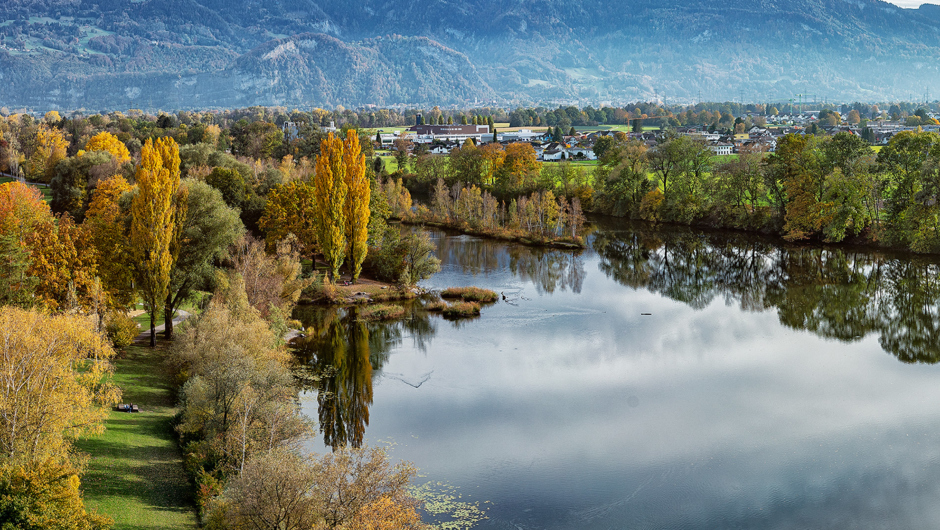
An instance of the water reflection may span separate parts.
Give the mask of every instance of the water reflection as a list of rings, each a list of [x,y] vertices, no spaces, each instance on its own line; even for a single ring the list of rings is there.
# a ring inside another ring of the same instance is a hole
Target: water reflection
[[[390,350],[400,345],[404,339],[410,338],[416,348],[423,351],[435,331],[435,325],[418,304],[411,304],[407,318],[392,324],[367,322],[359,318],[359,308],[301,307],[294,314],[308,325],[307,336],[294,341],[295,351],[300,361],[308,366],[313,375],[308,381],[308,389],[317,391],[318,420],[325,445],[335,448],[347,446],[360,447],[369,421],[369,410],[373,400],[373,380],[388,360]]]
[[[882,348],[904,362],[936,363],[940,358],[940,292],[936,259],[909,255],[900,256],[857,249],[778,246],[765,239],[738,234],[708,233],[678,228],[656,230],[622,224],[600,228],[594,233],[593,247],[600,257],[599,269],[618,283],[637,289],[645,289],[702,310],[718,297],[747,311],[775,310],[781,323],[789,328],[810,331],[820,336],[847,342],[857,341],[869,334],[877,334]]]
[[[451,237],[444,237],[445,232],[438,232],[435,240],[438,256],[446,263],[455,265],[465,274],[475,275],[507,268],[520,280],[533,283],[539,295],[561,291],[581,292],[585,275],[582,253],[510,244],[504,242],[467,236]]]

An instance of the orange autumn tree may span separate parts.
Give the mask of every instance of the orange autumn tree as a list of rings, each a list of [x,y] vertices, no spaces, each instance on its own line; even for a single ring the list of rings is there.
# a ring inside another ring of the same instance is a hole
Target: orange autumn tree
[[[34,230],[36,225],[52,218],[50,207],[42,200],[42,193],[38,188],[18,182],[9,182],[0,185],[0,234],[13,234],[21,241],[25,240],[26,236]]]
[[[154,142],[148,139],[141,151],[141,160],[136,173],[137,191],[131,202],[131,224],[129,243],[132,255],[137,290],[140,294],[150,315],[151,347],[156,345],[156,319],[162,309],[169,289],[170,273],[178,255],[179,247],[179,231],[186,214],[185,188],[180,188],[180,168],[179,147],[172,138],[164,137]]]
[[[54,222],[48,205],[42,201],[42,194],[38,189],[18,182],[11,182],[0,185],[0,303],[24,306],[32,305],[34,291],[39,279],[29,272],[31,261],[30,243],[39,226]]]
[[[365,173],[366,164],[365,157],[361,152],[358,135],[354,131],[350,130],[344,143],[343,158],[343,163],[345,167],[345,181],[347,192],[344,208],[345,226],[345,236],[347,244],[346,254],[350,261],[349,266],[353,282],[358,280],[367,252],[368,227],[370,218],[370,205],[371,191],[369,181]]]
[[[541,169],[541,165],[531,144],[520,142],[507,145],[503,161],[496,174],[496,187],[504,191],[520,191],[532,186]]]

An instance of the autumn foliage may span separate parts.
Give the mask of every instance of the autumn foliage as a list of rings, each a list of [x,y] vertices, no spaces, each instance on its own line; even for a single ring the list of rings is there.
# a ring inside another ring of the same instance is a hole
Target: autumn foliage
[[[148,140],[141,150],[141,161],[136,174],[137,192],[131,203],[130,247],[132,251],[137,287],[151,315],[151,346],[155,346],[155,318],[162,309],[168,292],[171,269],[177,258],[179,249],[179,233],[185,214],[185,188],[180,188],[180,162],[178,144],[171,138],[162,138],[154,142]]]
[[[331,277],[336,278],[344,261],[349,258],[353,279],[357,278],[367,251],[366,243],[370,216],[371,187],[365,173],[365,162],[356,133],[352,130],[344,141],[330,133],[322,142],[312,178],[307,181],[292,181],[271,190],[260,225],[267,232],[269,247],[292,232],[297,237],[307,252],[317,251],[323,255]]]
[[[130,154],[125,144],[113,135],[107,132],[101,132],[90,139],[86,145],[84,151],[88,152],[95,151],[104,151],[109,153],[115,161],[121,164],[131,161]]]

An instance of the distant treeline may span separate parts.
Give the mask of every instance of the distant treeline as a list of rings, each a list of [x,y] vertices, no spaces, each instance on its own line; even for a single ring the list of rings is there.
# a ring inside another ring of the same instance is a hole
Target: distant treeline
[[[877,156],[864,140],[847,132],[830,137],[787,135],[778,140],[775,153],[745,153],[719,164],[705,145],[686,136],[668,136],[652,148],[634,140],[619,140],[605,152],[595,174],[596,190],[594,209],[606,213],[648,220],[712,225],[777,233],[789,240],[816,239],[835,243],[855,236],[920,252],[940,252],[940,133],[906,131],[895,135]]]

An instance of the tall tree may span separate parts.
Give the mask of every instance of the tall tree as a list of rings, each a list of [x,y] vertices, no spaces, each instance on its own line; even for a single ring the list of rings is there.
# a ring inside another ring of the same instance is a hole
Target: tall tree
[[[121,210],[120,198],[132,188],[122,176],[116,176],[98,184],[86,214],[85,226],[90,230],[91,242],[96,249],[97,269],[105,291],[108,305],[112,307],[127,307],[133,300],[133,253],[127,239],[126,212]]]
[[[347,244],[346,255],[350,261],[349,266],[353,282],[357,281],[361,272],[362,264],[367,254],[368,226],[369,228],[371,190],[369,180],[366,175],[365,157],[361,152],[358,135],[351,129],[347,134],[343,152],[343,163],[345,167],[345,183],[347,190],[344,212]]]
[[[185,217],[181,218],[180,243],[179,256],[171,270],[169,287],[164,306],[165,337],[171,340],[173,332],[172,316],[180,304],[192,296],[195,289],[211,280],[214,274],[216,262],[225,256],[230,245],[243,235],[245,229],[240,219],[238,210],[226,205],[222,193],[205,182],[188,179],[181,182],[186,191]]]
[[[345,256],[346,243],[345,230],[346,226],[345,205],[348,190],[346,182],[346,167],[344,163],[344,148],[342,140],[331,133],[321,143],[320,153],[317,157],[314,179],[314,188],[316,207],[314,214],[316,222],[317,239],[322,253],[328,265],[331,279],[336,279]]]
[[[170,274],[179,252],[179,232],[186,214],[186,202],[180,189],[179,154],[178,146],[172,138],[164,137],[154,142],[148,139],[141,151],[141,160],[135,176],[138,188],[131,204],[130,246],[134,255],[136,289],[141,294],[150,317],[151,347],[156,345],[156,319],[162,309],[169,290]]]

